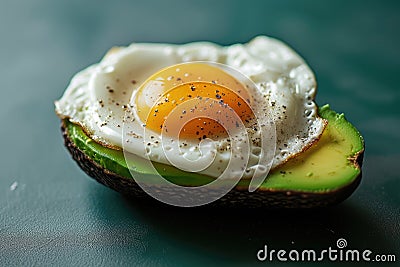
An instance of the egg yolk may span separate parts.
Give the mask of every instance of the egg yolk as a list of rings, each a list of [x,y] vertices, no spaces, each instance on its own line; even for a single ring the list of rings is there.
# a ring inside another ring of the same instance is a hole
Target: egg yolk
[[[198,139],[226,137],[227,133],[226,129],[231,129],[238,126],[239,123],[249,124],[254,117],[251,107],[249,94],[244,85],[222,69],[206,63],[184,63],[166,68],[156,73],[147,79],[139,88],[136,95],[136,102],[137,114],[146,127],[160,134],[164,127],[164,133],[168,134],[168,129],[174,128],[181,129],[178,137],[189,139]],[[177,112],[180,116],[164,125],[164,123],[172,111]],[[191,106],[180,105],[188,100],[196,100],[190,102]],[[210,116],[201,116],[207,108],[207,114],[213,114]],[[192,115],[188,121],[189,113],[196,113],[195,119]],[[231,116],[231,112],[235,112],[238,116]],[[199,106],[195,103],[204,103]],[[241,122],[236,119],[240,118]]]

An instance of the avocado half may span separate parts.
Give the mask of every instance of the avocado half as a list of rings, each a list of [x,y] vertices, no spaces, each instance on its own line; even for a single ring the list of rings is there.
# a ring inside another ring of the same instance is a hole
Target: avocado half
[[[319,115],[328,121],[326,128],[318,142],[301,154],[270,172],[265,180],[257,190],[251,193],[248,190],[250,180],[241,179],[234,189],[210,205],[263,207],[272,208],[300,208],[323,207],[339,203],[352,194],[359,184],[361,179],[361,167],[364,150],[364,142],[362,137],[355,127],[345,119],[344,114],[339,114],[329,108],[329,104],[319,108]],[[147,199],[151,198],[136,183],[132,177],[131,172],[135,175],[147,175],[150,180],[154,173],[140,165],[140,162],[128,165],[135,166],[134,170],[129,171],[122,151],[105,147],[97,143],[87,136],[80,126],[72,123],[67,119],[61,121],[62,131],[66,147],[80,167],[89,175],[101,183],[125,195]],[[176,184],[186,186],[198,186],[211,182],[214,178],[204,175],[185,172],[170,166],[154,162],[155,167],[163,177]]]

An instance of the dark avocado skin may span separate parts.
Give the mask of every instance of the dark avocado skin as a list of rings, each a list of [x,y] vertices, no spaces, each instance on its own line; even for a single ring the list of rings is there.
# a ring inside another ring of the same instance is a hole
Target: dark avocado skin
[[[340,203],[352,194],[359,184],[361,180],[361,170],[359,174],[351,183],[337,189],[323,192],[308,192],[292,190],[267,190],[269,189],[257,190],[252,193],[248,192],[247,188],[236,187],[223,197],[216,201],[209,204],[209,206],[240,207],[277,208],[289,208],[293,209],[300,208],[318,208],[330,206]],[[138,200],[154,202],[155,200],[144,192],[136,183],[134,179],[123,176],[106,169],[91,158],[78,148],[69,136],[65,121],[63,119],[61,123],[61,128],[64,139],[64,143],[73,158],[82,169],[90,176],[99,182],[125,195]],[[364,149],[362,149],[354,158],[355,163],[361,168]],[[170,194],[171,188],[160,188],[158,189]],[[201,195],[192,197],[203,197]]]

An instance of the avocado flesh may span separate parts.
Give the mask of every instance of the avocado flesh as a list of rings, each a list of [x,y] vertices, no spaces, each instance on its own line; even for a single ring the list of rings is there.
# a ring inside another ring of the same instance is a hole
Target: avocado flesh
[[[258,190],[273,191],[326,193],[337,190],[354,182],[362,172],[358,163],[359,158],[362,154],[364,147],[363,139],[357,129],[346,120],[343,114],[338,114],[327,105],[319,109],[320,116],[329,122],[319,141],[306,151],[270,172],[268,176]],[[81,127],[65,120],[66,128],[68,136],[80,150],[94,161],[106,169],[125,178],[133,179],[127,165],[122,151],[104,147],[91,139],[85,134]],[[186,186],[197,186],[212,182],[214,178],[200,174],[184,172],[171,166],[158,163],[153,163],[160,174],[173,183]],[[141,159],[138,157],[137,161],[128,165],[135,166],[131,173],[145,174],[150,180],[154,173],[140,164]],[[237,190],[247,190],[250,180],[241,180],[236,187]]]

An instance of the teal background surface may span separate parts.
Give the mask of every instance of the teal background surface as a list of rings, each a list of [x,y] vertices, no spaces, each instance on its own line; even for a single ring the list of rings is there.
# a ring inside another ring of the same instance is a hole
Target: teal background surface
[[[78,266],[233,266],[266,265],[270,262],[259,263],[256,258],[257,251],[267,244],[270,249],[335,248],[337,238],[345,238],[350,249],[371,249],[374,253],[395,254],[400,262],[400,142],[399,89],[400,51],[399,47],[400,5],[395,1],[174,1],[83,1],[18,0],[0,2],[0,208],[0,266],[32,265],[37,266],[73,265]],[[58,119],[54,113],[53,101],[60,97],[74,73],[99,60],[110,47],[134,42],[163,42],[182,43],[199,40],[207,40],[222,44],[244,42],[261,33],[285,40],[306,59],[315,72],[319,83],[317,101],[320,105],[329,103],[333,109],[343,113],[362,133],[367,143],[361,185],[347,201],[333,208],[307,211],[277,211],[203,208],[181,209],[135,202],[97,183],[82,172],[68,154],[62,143]]]

